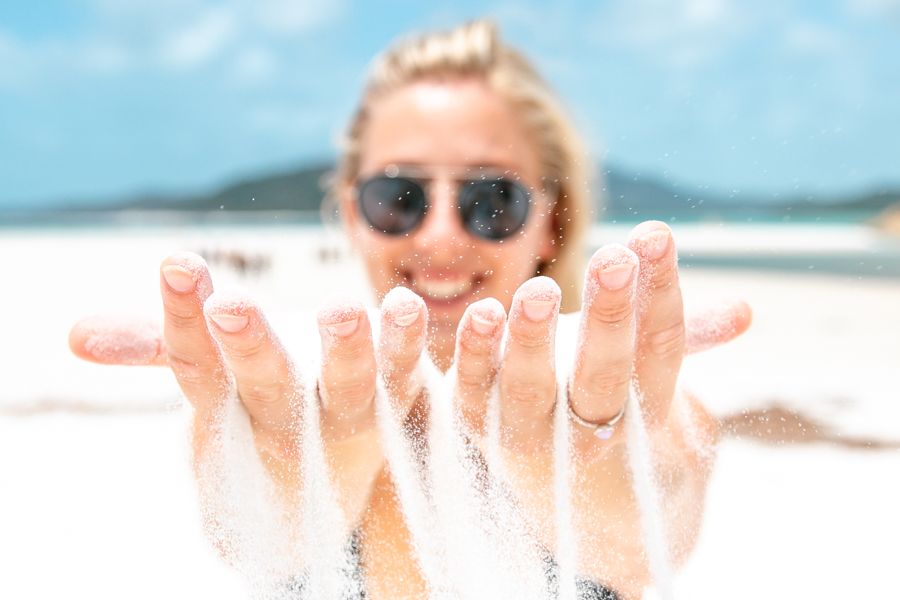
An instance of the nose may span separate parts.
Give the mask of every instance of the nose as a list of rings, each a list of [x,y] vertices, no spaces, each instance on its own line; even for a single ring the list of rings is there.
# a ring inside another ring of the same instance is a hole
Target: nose
[[[462,225],[457,205],[457,183],[446,179],[434,179],[429,186],[429,209],[422,223],[414,235],[414,241],[418,252],[427,257],[434,263],[446,265],[452,264],[459,259],[462,250],[469,241],[470,237]]]

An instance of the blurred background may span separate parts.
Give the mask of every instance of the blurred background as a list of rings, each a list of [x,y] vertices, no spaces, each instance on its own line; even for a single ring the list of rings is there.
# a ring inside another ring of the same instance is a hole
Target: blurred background
[[[755,325],[740,341],[687,360],[682,378],[720,418],[725,429],[699,547],[679,577],[680,598],[897,597],[895,540],[900,539],[900,404],[896,387],[900,346],[900,0],[713,0],[602,2],[394,2],[257,0],[50,0],[0,3],[0,308],[6,317],[0,353],[0,526],[0,597],[246,597],[240,583],[202,540],[190,472],[181,396],[166,370],[105,367],[78,362],[66,349],[67,330],[80,317],[94,313],[159,314],[157,264],[180,248],[204,254],[218,283],[249,288],[276,322],[296,323],[330,291],[366,292],[365,281],[337,230],[320,224],[321,182],[336,157],[335,143],[355,104],[369,60],[398,35],[486,16],[496,19],[506,39],[530,56],[564,99],[594,153],[598,224],[591,233],[590,247],[625,239],[632,224],[654,217],[674,226],[688,306],[703,307],[724,296],[745,298],[755,307]]]
[[[314,175],[335,157],[334,142],[350,114],[371,57],[397,36],[415,29],[444,27],[476,16],[493,16],[507,39],[531,56],[569,105],[599,162],[608,172],[608,215],[617,218],[659,208],[706,217],[766,210],[783,218],[867,218],[899,199],[900,120],[896,118],[900,87],[900,8],[896,0],[849,0],[740,3],[732,0],[604,2],[558,2],[551,10],[536,2],[370,4],[340,0],[324,3],[283,0],[243,1],[50,0],[42,3],[4,2],[0,10],[0,209],[16,212],[53,209],[151,207],[314,210],[320,196]]]

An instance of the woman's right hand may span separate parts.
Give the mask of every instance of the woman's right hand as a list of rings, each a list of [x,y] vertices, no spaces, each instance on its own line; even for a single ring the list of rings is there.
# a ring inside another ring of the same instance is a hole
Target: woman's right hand
[[[423,301],[409,290],[397,289],[385,298],[381,313],[381,342],[376,353],[367,312],[357,300],[331,299],[318,313],[322,350],[321,370],[318,376],[318,390],[302,390],[301,377],[258,306],[246,296],[215,293],[209,271],[200,256],[184,253],[170,256],[161,264],[160,283],[165,318],[162,330],[101,318],[82,319],[70,332],[70,346],[75,354],[90,361],[111,364],[168,365],[194,410],[193,431],[195,467],[202,461],[209,445],[217,416],[226,402],[236,392],[250,416],[255,442],[263,461],[287,501],[296,503],[300,496],[299,458],[300,416],[303,394],[318,393],[321,399],[321,426],[325,450],[332,468],[332,478],[349,527],[355,527],[365,508],[372,485],[385,462],[375,424],[374,400],[377,372],[399,405],[393,408],[401,415],[408,413],[419,392],[412,375],[424,348],[427,316]]]

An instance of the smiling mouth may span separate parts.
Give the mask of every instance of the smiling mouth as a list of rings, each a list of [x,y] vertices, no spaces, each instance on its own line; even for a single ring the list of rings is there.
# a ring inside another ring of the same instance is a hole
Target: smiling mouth
[[[444,304],[450,304],[470,295],[478,288],[482,281],[483,277],[479,276],[452,279],[448,278],[429,278],[422,276],[417,276],[411,273],[406,273],[405,277],[412,290],[421,296],[429,303]]]

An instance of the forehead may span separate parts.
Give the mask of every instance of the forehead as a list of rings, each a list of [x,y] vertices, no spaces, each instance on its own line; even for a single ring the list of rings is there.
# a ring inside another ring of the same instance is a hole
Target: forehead
[[[372,105],[367,126],[361,144],[361,172],[379,170],[390,164],[432,164],[464,167],[489,166],[517,172],[524,177],[537,177],[539,166],[536,149],[519,117],[505,98],[489,88],[485,82],[477,79],[442,81],[421,81],[401,87],[376,100]]]

